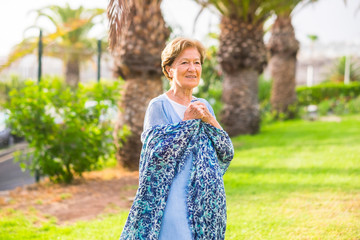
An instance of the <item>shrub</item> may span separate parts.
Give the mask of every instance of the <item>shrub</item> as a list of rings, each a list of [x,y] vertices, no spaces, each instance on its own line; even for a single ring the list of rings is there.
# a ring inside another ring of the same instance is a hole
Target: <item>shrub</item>
[[[265,101],[270,101],[271,92],[272,84],[272,79],[265,79],[263,74],[259,76],[258,93],[258,98],[260,103],[264,102]]]
[[[322,101],[317,105],[318,109],[318,113],[320,116],[324,116],[330,114],[340,115],[353,114],[359,114],[360,112],[360,96],[356,97],[358,98],[351,99],[343,97],[340,97],[336,99],[335,98]]]
[[[20,90],[13,90],[10,94],[11,98],[8,107],[11,113],[9,120],[10,125],[16,134],[24,136],[33,152],[25,157],[16,157],[22,167],[49,177],[51,181],[70,183],[76,175],[80,175],[85,171],[92,170],[98,166],[100,162],[105,161],[114,150],[112,135],[112,124],[108,121],[100,121],[100,117],[109,107],[109,102],[115,104],[120,92],[118,82],[108,85],[101,83],[97,83],[92,86],[86,86],[79,84],[78,90],[73,90],[69,87],[65,86],[59,78],[41,80],[40,85],[30,81],[25,82],[26,86]],[[97,103],[90,107],[85,107],[85,104],[90,101]]]
[[[25,86],[24,79],[21,79],[19,76],[15,75],[11,75],[3,81],[0,81],[0,109],[5,107],[4,106],[7,104],[9,104],[10,99],[9,94],[12,89],[16,89],[19,90]]]
[[[334,105],[333,108],[333,113],[336,115],[344,115],[349,113],[348,109],[348,105],[346,99],[344,98],[340,98],[336,100]]]
[[[352,99],[348,102],[348,110],[350,114],[356,114],[360,113],[360,96],[356,97],[358,98]]]
[[[360,95],[360,82],[353,82],[349,84],[329,83],[321,84],[311,87],[301,86],[296,89],[298,101],[300,105],[304,106],[312,104],[317,104],[324,100],[341,97],[353,98]]]
[[[333,99],[328,99],[330,100],[325,100],[319,103],[318,106],[318,111],[319,115],[324,116],[328,114],[330,111],[331,113],[335,104],[335,100]]]

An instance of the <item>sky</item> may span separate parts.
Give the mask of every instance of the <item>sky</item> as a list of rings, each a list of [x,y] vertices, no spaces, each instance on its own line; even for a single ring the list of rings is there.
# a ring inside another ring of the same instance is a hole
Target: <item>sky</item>
[[[345,44],[360,44],[360,8],[356,15],[356,10],[360,5],[360,0],[347,0],[346,7],[343,0],[319,0],[317,3],[296,8],[293,15],[293,24],[297,39],[303,44],[308,44],[310,41],[306,35],[313,34],[318,35],[318,41],[324,43],[341,42]],[[162,7],[164,17],[166,22],[172,26],[178,34],[199,39],[206,42],[206,36],[209,31],[215,32],[219,32],[218,26],[220,19],[220,15],[215,11],[211,11],[205,10],[200,16],[194,29],[194,20],[200,9],[198,5],[192,0],[163,0]],[[35,13],[30,11],[54,4],[54,1],[48,0],[14,0],[3,2],[0,9],[1,26],[0,27],[1,34],[0,43],[0,57],[6,56],[14,45],[22,40],[26,28],[34,24],[36,15]],[[70,6],[74,8],[81,5],[87,8],[106,8],[109,0],[57,0],[55,4],[64,5],[69,2]],[[99,36],[105,34],[107,25],[105,22],[102,27],[100,26],[92,32],[94,36]],[[27,36],[36,33],[32,31],[26,31]]]

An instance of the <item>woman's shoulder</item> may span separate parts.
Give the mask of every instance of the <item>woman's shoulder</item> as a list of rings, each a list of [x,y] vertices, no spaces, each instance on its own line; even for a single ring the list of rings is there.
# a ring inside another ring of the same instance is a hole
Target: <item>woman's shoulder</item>
[[[165,98],[164,94],[162,94],[150,100],[149,105],[148,103],[148,108],[160,107],[164,107],[164,103],[166,100],[166,96]]]
[[[151,112],[158,111],[168,112],[169,108],[171,108],[170,104],[171,105],[166,96],[164,92],[163,94],[160,95],[150,100],[150,101],[147,107],[147,111]]]
[[[165,102],[163,101],[166,101],[166,97],[165,94],[162,94],[150,100],[149,105],[149,106],[153,104]]]
[[[152,99],[149,103],[146,112],[144,120],[144,131],[149,128],[156,125],[165,124],[171,123],[171,118],[170,120],[169,114],[167,110],[168,109],[166,101],[166,97],[162,95],[159,96]]]

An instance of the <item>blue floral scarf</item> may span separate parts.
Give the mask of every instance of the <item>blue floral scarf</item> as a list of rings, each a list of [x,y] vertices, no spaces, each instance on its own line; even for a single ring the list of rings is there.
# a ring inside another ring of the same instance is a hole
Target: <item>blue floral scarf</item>
[[[225,131],[216,128],[200,120],[189,120],[174,124],[158,125],[149,129],[142,134],[142,140],[143,144],[140,161],[139,178],[139,187],[120,239],[158,239],[162,218],[165,208],[168,194],[173,180],[177,173],[181,171],[189,154],[193,154],[193,162],[187,189],[187,202],[188,220],[193,239],[224,239],[226,226],[226,200],[222,175],[226,172],[234,153],[233,146],[229,137]]]

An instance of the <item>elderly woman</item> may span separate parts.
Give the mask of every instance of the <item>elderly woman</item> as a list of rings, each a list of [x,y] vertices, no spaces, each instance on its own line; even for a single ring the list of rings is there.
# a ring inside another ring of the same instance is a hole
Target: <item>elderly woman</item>
[[[226,204],[223,177],[233,157],[233,148],[230,138],[217,121],[210,105],[206,100],[194,97],[192,93],[194,88],[198,86],[201,77],[202,65],[205,55],[205,50],[202,44],[195,40],[184,38],[176,38],[167,45],[162,53],[162,70],[171,83],[171,87],[169,91],[151,100],[145,116],[142,138],[143,146],[140,159],[139,186],[136,196],[120,239],[159,239],[163,240],[212,239],[224,239],[226,224]]]

